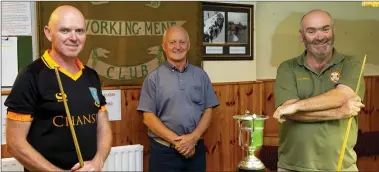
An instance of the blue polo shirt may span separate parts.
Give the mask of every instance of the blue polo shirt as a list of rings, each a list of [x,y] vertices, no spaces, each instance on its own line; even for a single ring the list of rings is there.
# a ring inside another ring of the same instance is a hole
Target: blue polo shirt
[[[178,135],[191,134],[198,124],[205,109],[215,107],[219,105],[218,101],[209,78],[205,71],[198,67],[187,63],[182,71],[179,70],[167,61],[161,65],[149,74],[145,79],[142,86],[138,108],[139,111],[154,113],[163,123],[167,127]],[[149,130],[149,137],[157,137],[156,135]]]

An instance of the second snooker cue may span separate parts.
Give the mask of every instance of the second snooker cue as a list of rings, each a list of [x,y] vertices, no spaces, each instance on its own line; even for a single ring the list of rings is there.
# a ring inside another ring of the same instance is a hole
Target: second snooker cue
[[[338,163],[336,171],[338,171],[337,172],[341,170],[345,151],[347,144],[348,139],[350,131],[352,120],[353,117],[350,117],[348,122],[346,131],[342,147]],[[357,94],[358,94],[360,86],[361,77],[364,70],[365,63],[366,59],[366,54],[363,59],[363,61],[360,73],[358,80],[357,86],[355,92]]]

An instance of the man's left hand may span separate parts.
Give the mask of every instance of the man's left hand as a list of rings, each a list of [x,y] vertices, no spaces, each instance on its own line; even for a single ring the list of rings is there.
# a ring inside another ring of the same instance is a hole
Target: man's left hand
[[[291,115],[297,112],[297,109],[295,105],[294,104],[291,104],[287,105],[283,105],[278,107],[275,112],[273,116],[273,118],[277,119],[280,123],[283,123],[285,120],[284,115]]]
[[[188,134],[180,136],[176,139],[174,139],[180,142],[175,145],[175,148],[178,152],[187,157],[191,152],[192,154],[192,149],[195,149],[196,143],[198,142],[199,138],[192,134]]]
[[[86,161],[85,160],[84,165],[81,169],[80,164],[80,163],[75,164],[72,168],[71,170],[72,172],[79,171],[100,171],[102,170],[101,163],[97,163],[96,161],[92,160],[90,161]]]

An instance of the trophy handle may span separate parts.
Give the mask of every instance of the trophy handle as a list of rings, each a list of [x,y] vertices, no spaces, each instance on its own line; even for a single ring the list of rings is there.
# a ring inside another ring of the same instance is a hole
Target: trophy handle
[[[239,139],[238,137],[239,141],[239,146],[243,147],[242,143],[242,139],[241,138],[242,133],[241,122],[242,124],[241,120],[238,120],[238,124],[239,134]],[[248,115],[250,113],[246,108],[245,113],[245,115]]]
[[[239,130],[238,139],[239,146],[242,146],[241,135],[242,134],[241,127],[241,122],[242,121],[238,120],[238,132]]]

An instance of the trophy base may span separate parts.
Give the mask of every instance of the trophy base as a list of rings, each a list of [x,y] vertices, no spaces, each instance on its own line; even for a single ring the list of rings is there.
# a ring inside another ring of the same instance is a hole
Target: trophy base
[[[238,172],[263,172],[265,171],[265,167],[263,163],[257,158],[253,155],[249,155],[240,162],[238,166]]]
[[[238,169],[237,172],[265,172],[265,169],[257,170],[248,170],[242,169]]]

